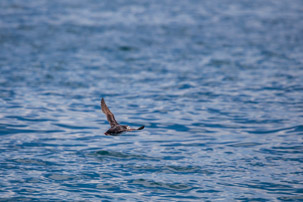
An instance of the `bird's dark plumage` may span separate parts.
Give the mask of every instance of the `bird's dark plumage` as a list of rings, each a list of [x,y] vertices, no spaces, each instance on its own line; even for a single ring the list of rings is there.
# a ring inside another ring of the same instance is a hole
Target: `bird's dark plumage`
[[[110,110],[108,108],[103,98],[101,100],[101,108],[103,112],[106,116],[109,123],[110,123],[111,127],[115,127],[113,126],[119,125],[117,121],[116,121],[114,116]]]
[[[106,116],[108,121],[110,124],[111,128],[107,131],[106,130],[105,135],[116,135],[123,132],[130,131],[141,130],[145,127],[143,126],[142,126],[137,129],[133,129],[126,125],[121,125],[116,121],[114,116],[112,112],[110,111],[105,102],[103,98],[101,100],[101,109]]]

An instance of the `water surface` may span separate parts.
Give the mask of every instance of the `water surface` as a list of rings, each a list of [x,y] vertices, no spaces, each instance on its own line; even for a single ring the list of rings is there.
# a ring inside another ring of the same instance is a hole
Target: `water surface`
[[[0,197],[2,201],[33,200],[50,201],[54,200],[105,201],[204,201],[208,200],[241,201],[303,201],[303,141],[303,2],[298,0],[238,1],[228,0],[192,1],[45,1],[1,0],[0,5]],[[110,127],[100,109],[100,97],[104,97],[119,123],[135,127],[146,125],[144,130],[113,137],[103,134]]]

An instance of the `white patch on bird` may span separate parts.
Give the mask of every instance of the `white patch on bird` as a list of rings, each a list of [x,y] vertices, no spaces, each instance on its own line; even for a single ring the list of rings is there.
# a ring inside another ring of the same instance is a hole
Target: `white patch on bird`
[[[130,126],[127,126],[127,129],[131,129]]]

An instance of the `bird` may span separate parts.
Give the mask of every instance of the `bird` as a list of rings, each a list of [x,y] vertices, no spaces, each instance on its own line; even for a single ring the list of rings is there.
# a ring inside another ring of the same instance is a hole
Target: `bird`
[[[142,126],[136,129],[134,129],[127,125],[120,125],[115,119],[114,114],[110,111],[105,102],[104,98],[102,98],[101,101],[101,108],[102,112],[106,115],[108,121],[111,127],[111,128],[107,130],[104,134],[107,135],[117,135],[124,132],[131,131],[141,130],[144,129],[145,126]]]

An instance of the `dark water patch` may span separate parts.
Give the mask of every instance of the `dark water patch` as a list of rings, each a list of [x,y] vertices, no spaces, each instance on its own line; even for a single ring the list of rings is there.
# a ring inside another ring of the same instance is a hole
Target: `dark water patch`
[[[15,91],[13,90],[4,89],[0,89],[0,94],[1,100],[10,101],[14,99],[15,95]],[[1,79],[0,81],[2,86],[4,87],[5,85],[5,83],[1,82]]]
[[[203,128],[207,128],[207,132],[208,130],[211,131],[210,129],[215,129],[219,128],[220,129],[224,128],[228,129],[232,129],[247,128],[243,126],[240,127],[235,125],[228,124],[230,125],[225,124],[211,123],[205,123],[199,122],[201,123],[195,123],[191,124],[194,126],[198,126]]]
[[[162,172],[169,173],[180,173],[184,174],[188,173],[192,173],[209,175],[214,174],[214,172],[206,170],[201,167],[197,166],[186,166],[188,167],[180,166],[165,166],[163,167],[162,168]]]
[[[98,141],[100,140],[100,136],[105,134],[101,133],[100,135],[90,135],[91,133],[87,131],[88,132],[83,131],[82,132],[81,134],[86,134],[82,137],[75,138],[75,140],[84,141],[94,140]],[[77,132],[76,134],[78,134]]]
[[[4,128],[2,129],[9,128],[23,128],[28,126],[25,124],[0,124],[0,129]]]
[[[180,160],[185,158],[187,158],[181,155],[176,156],[174,155],[175,156],[171,155],[169,156],[165,156],[162,158],[163,160],[172,161]]]
[[[182,84],[178,86],[178,89],[182,90],[189,89],[193,88],[194,86],[190,84],[186,83],[187,84]]]
[[[294,162],[303,163],[303,157],[295,157],[291,158],[289,157],[287,158],[281,158],[281,160],[286,161],[284,162],[290,161]]]
[[[144,155],[131,154],[127,153],[111,151],[101,150],[94,153],[94,155],[100,159],[111,158],[115,159],[128,160],[148,160],[159,161],[159,159],[152,157],[151,157]]]
[[[235,198],[235,200],[242,201],[252,201],[261,202],[272,201],[270,199],[262,198],[256,198],[242,197],[238,197],[240,198]]]
[[[179,194],[180,195],[174,195],[166,194],[168,195],[164,195],[163,198],[172,198],[176,200],[176,201],[185,200],[189,200],[193,201],[194,200],[199,201],[205,199],[207,199],[207,197],[189,196],[191,195],[188,196]]]
[[[130,51],[138,50],[137,49],[136,47],[126,46],[121,46],[120,45],[119,50],[127,52]]]
[[[300,195],[296,196],[285,196],[279,197],[276,199],[283,201],[293,201],[294,202],[299,201],[303,201],[303,196],[298,196]],[[302,191],[297,194],[301,194],[303,191]]]
[[[296,126],[291,129],[294,129],[289,131],[290,133],[303,132],[303,125],[299,125],[297,126]],[[303,133],[299,133],[302,135]]]
[[[238,184],[238,186],[243,187],[255,189],[259,189],[264,190],[277,192],[284,191],[288,191],[293,189],[293,187],[289,185],[285,184],[272,183],[268,182],[252,181],[244,184]]]
[[[100,179],[101,175],[93,171],[85,171],[85,172],[78,174],[81,175],[81,179],[96,179],[96,180]]]
[[[179,183],[170,183],[156,182],[151,180],[143,179],[136,179],[134,180],[130,180],[129,183],[142,186],[147,188],[151,188],[160,189],[160,190],[165,189],[183,191],[188,191],[194,188],[190,186],[185,184]]]
[[[0,134],[3,135],[13,134],[24,133],[40,133],[36,130],[30,130],[22,129],[24,130],[13,129],[5,128],[1,128],[0,130]]]
[[[227,146],[236,147],[242,147],[246,148],[249,147],[253,147],[257,146],[262,145],[261,143],[253,142],[244,142],[246,143],[241,143],[231,144]]]
[[[49,175],[46,175],[47,178],[57,181],[66,181],[73,180],[78,178],[77,176],[73,176],[65,174],[53,174]]]
[[[48,201],[61,201],[58,199],[50,199],[46,197],[6,197],[8,198],[4,197],[2,198],[1,196],[0,201],[7,202],[25,201],[39,201],[43,200]]]
[[[46,161],[39,159],[27,159],[17,158],[19,159],[15,159],[11,160],[17,163],[20,163],[24,165],[26,164],[28,165],[32,165],[47,166],[58,165],[54,162]]]
[[[68,148],[77,147],[75,148],[80,147],[85,145],[80,143],[79,144],[75,144],[69,143],[71,144],[66,144],[66,143],[59,139],[56,139],[58,140],[52,143],[38,142],[25,142],[21,144],[16,145],[17,147],[22,148],[53,148],[53,149],[61,147],[66,147],[66,149]],[[59,142],[61,143],[58,143]]]
[[[169,144],[164,144],[160,146],[169,147],[206,147],[207,144],[203,143],[173,143]]]
[[[20,121],[38,122],[41,122],[54,121],[54,119],[52,120],[53,119],[39,118],[34,118],[19,116],[6,116],[6,118],[15,119],[16,119]]]
[[[72,129],[99,129],[95,127],[78,126],[76,125],[62,124],[53,124],[55,125],[63,128]]]
[[[234,121],[238,123],[247,124],[273,124],[282,123],[286,120],[282,119],[278,119],[264,120],[248,119],[247,117],[243,118],[245,117],[236,117],[238,118],[234,118]]]
[[[296,201],[295,196],[302,194],[302,172],[303,96],[303,40],[302,36],[303,16],[301,0],[285,1],[267,0],[243,1],[227,0],[199,1],[195,0],[183,1],[128,1],[41,1],[1,0],[0,47],[0,198],[15,201],[35,200],[40,201],[121,201],[216,201],[285,200]],[[104,136],[104,131],[110,126],[100,108],[100,97],[105,97],[118,122],[136,127],[146,125],[145,129],[136,133],[126,133],[120,136]]]
[[[260,149],[260,152],[262,152],[275,155],[292,154],[298,154],[302,153],[303,149],[303,147],[301,146],[294,146],[292,147],[280,147],[264,148]]]
[[[64,131],[60,130],[40,130],[24,129],[19,129],[7,127],[3,126],[5,127],[0,127],[0,135],[6,135],[19,134],[26,133],[24,134],[31,133],[37,133],[41,134],[46,133],[46,134],[53,133],[59,133]]]
[[[208,189],[203,190],[205,189],[202,190],[200,189],[195,192],[202,193],[217,193],[222,192],[218,190]]]
[[[110,147],[111,146],[125,145],[131,145],[134,143],[132,142],[121,142],[117,143],[110,144],[106,145]]]
[[[293,154],[297,153],[301,153],[303,150],[303,146],[281,146],[279,147],[272,147],[271,149],[275,150],[276,151],[281,151],[281,152],[283,151],[285,153],[295,153]]]
[[[293,127],[290,127],[282,128],[271,130],[261,130],[247,131],[248,133],[257,134],[269,134],[274,133],[285,132],[283,131],[287,132],[300,129],[300,126],[296,127],[297,126]]]
[[[144,173],[148,172],[151,173],[155,173],[159,172],[160,173],[169,173],[174,174],[172,173],[179,174],[199,174],[210,175],[214,174],[214,172],[207,170],[206,170],[199,166],[189,166],[161,165],[155,165],[157,166],[151,165],[126,165],[122,167],[129,168],[136,170],[140,173],[144,172]]]
[[[186,126],[178,124],[174,124],[170,125],[164,126],[161,128],[172,129],[170,130],[181,131],[189,131],[189,128]]]

